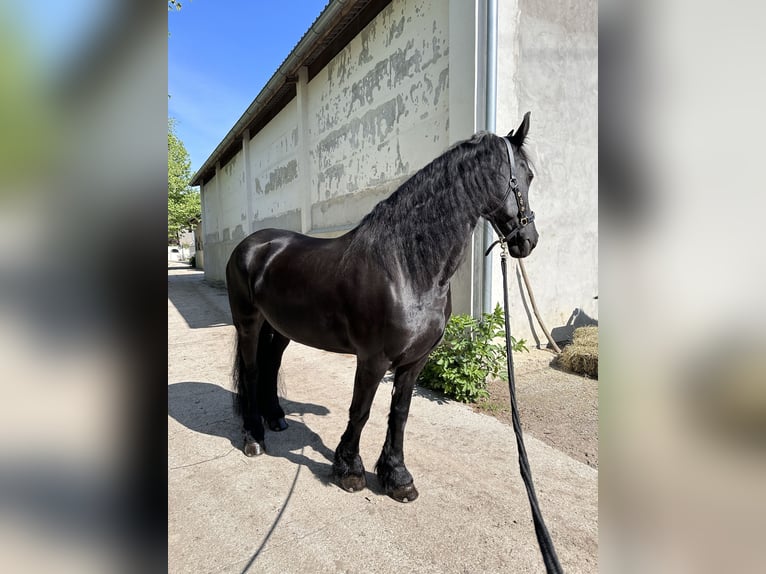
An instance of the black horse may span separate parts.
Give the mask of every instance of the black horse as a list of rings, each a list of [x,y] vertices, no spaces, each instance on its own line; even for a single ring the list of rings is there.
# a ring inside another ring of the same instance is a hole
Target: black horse
[[[439,343],[451,312],[450,280],[463,258],[469,238],[480,217],[485,217],[507,242],[511,256],[525,258],[537,244],[538,236],[528,204],[528,189],[533,176],[523,145],[529,129],[529,112],[516,131],[503,138],[485,132],[453,146],[402,184],[389,198],[378,203],[356,228],[335,239],[319,239],[284,230],[263,229],[244,239],[232,253],[226,271],[229,298],[237,339],[234,375],[236,390],[235,410],[243,417],[246,456],[260,455],[264,450],[264,420],[274,432],[288,428],[277,395],[277,376],[283,353],[290,340],[328,351],[357,355],[357,367],[348,425],[334,454],[333,476],[346,491],[358,491],[366,485],[365,472],[359,453],[360,436],[378,386],[387,369],[394,370],[394,386],[386,439],[375,469],[383,490],[397,501],[410,502],[419,496],[403,458],[403,440],[414,384],[431,351]]]

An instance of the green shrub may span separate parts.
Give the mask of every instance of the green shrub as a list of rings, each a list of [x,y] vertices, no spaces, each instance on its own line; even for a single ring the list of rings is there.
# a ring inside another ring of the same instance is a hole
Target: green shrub
[[[447,324],[443,340],[434,350],[419,377],[418,381],[422,386],[439,391],[452,398],[461,402],[474,402],[479,398],[488,396],[486,377],[490,376],[507,378],[504,336],[504,320],[502,308],[498,304],[493,313],[484,314],[481,320],[477,320],[469,315],[453,315]],[[512,347],[514,351],[528,351],[525,340],[516,341],[512,336]]]

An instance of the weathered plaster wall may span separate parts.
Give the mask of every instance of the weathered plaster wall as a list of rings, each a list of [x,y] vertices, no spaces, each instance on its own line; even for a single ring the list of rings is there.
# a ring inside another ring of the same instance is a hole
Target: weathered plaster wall
[[[249,222],[248,234],[268,226],[269,222],[285,217],[286,228],[301,232],[300,213],[302,197],[309,178],[300,167],[298,157],[300,142],[297,112],[297,104],[294,99],[268,124],[250,140],[250,156],[252,211]]]
[[[517,126],[525,111],[531,111],[531,128],[527,144],[535,164],[536,177],[531,190],[530,203],[537,215],[536,223],[540,236],[537,248],[525,261],[537,302],[547,326],[563,339],[569,336],[572,329],[564,327],[572,320],[579,322],[597,318],[598,270],[598,124],[597,3],[593,0],[575,3],[570,0],[510,0],[499,3],[499,61],[497,131],[504,134]],[[519,295],[519,273],[511,281],[516,288],[512,296],[512,328],[516,336],[546,341],[526,303]],[[493,299],[501,302],[501,281],[498,264],[494,266]],[[579,318],[571,317],[579,309]]]
[[[301,231],[300,209],[305,176],[302,181],[297,158],[299,143],[295,100],[289,104],[266,126],[254,137],[248,141],[232,160],[218,170],[216,174],[203,188],[203,215],[205,239],[205,274],[209,281],[220,282],[225,280],[225,266],[232,251],[243,238],[256,230],[268,227],[276,227]]]
[[[381,199],[388,196],[402,180],[425,165],[447,147],[449,70],[448,59],[448,11],[445,3],[433,3],[426,0],[394,0],[309,83],[309,153],[312,172],[311,182],[312,232],[349,227],[356,223]]]
[[[204,232],[205,276],[214,281],[222,281],[224,277],[226,259],[236,243],[244,236],[241,204],[246,200],[244,192],[244,160],[240,151],[227,165],[217,168],[215,177],[202,186],[202,215]]]

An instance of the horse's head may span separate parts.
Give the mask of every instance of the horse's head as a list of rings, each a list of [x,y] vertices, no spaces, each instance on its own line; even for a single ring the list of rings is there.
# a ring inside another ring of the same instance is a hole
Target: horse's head
[[[526,155],[522,148],[528,132],[530,112],[527,112],[517,130],[509,133],[503,140],[506,148],[508,158],[503,176],[504,186],[501,196],[493,198],[493,207],[484,216],[492,225],[499,236],[506,241],[511,257],[520,258],[528,256],[537,244],[538,236],[534,221],[534,213],[531,209],[528,199],[528,192],[533,178],[533,174]]]

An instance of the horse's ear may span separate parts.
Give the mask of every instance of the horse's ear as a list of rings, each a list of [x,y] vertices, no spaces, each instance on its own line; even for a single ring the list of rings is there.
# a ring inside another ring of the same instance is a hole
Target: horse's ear
[[[507,137],[509,137],[512,143],[518,148],[523,145],[528,133],[530,120],[530,111],[526,112],[520,125],[514,135],[514,130],[511,130]]]

